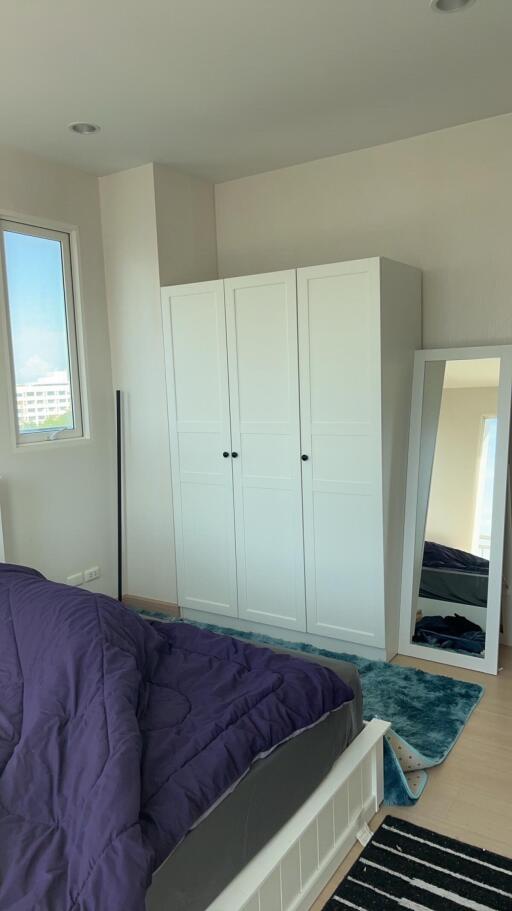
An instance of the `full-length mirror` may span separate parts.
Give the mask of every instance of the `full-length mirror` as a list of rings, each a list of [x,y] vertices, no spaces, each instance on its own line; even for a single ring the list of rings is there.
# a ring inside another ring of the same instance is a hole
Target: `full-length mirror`
[[[510,414],[510,353],[509,348],[417,353],[413,396],[403,577],[400,649],[402,653],[420,655],[434,660],[496,672],[502,583],[503,541],[506,495]]]

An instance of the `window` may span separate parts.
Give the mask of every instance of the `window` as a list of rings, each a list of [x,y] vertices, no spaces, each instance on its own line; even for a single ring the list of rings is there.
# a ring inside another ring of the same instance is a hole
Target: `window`
[[[475,515],[473,534],[473,553],[486,559],[490,559],[494,474],[496,451],[497,419],[496,415],[483,418],[483,427],[477,477],[477,489]]]
[[[13,387],[17,443],[22,444],[83,436],[83,431],[73,289],[70,234],[30,226],[7,220],[0,220],[0,277],[5,290],[11,374]]]

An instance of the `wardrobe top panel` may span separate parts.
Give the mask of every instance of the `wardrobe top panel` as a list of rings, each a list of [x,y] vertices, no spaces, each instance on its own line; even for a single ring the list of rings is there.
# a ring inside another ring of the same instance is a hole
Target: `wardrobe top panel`
[[[195,283],[192,282],[180,285],[173,285],[163,286],[162,290],[184,288],[193,285],[196,287],[205,286],[210,286],[216,282],[235,282],[240,279],[247,279],[265,276],[267,275],[277,277],[286,273],[293,272],[301,273],[316,268],[323,268],[328,269],[342,266],[351,267],[355,267],[359,270],[380,270],[381,264],[388,263],[404,269],[411,269],[420,272],[418,268],[402,262],[390,259],[386,257],[377,256],[375,257],[363,258],[352,260],[341,260],[329,263],[317,263],[269,272],[243,274],[238,276],[231,276],[220,279],[219,278]]]

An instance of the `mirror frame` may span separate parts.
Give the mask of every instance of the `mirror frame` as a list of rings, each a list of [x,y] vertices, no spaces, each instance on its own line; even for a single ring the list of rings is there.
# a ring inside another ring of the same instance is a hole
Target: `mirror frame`
[[[512,345],[422,350],[415,352],[411,412],[404,533],[399,641],[399,654],[497,675],[502,595],[502,582],[511,418],[512,382]],[[466,655],[412,642],[415,615],[413,611],[415,542],[418,513],[418,491],[425,366],[427,362],[476,359],[500,358],[500,378],[498,392],[496,456],[493,491],[492,524],[488,592],[485,657]]]

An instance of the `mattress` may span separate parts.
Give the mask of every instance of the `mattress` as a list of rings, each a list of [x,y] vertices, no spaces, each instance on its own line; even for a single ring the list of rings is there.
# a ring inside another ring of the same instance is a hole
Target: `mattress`
[[[420,585],[420,597],[434,599],[464,605],[470,605],[487,608],[488,583],[488,575],[449,569],[433,568],[423,566]]]
[[[257,762],[248,774],[238,785],[183,841],[156,872],[147,895],[146,911],[203,911],[307,799],[325,777],[338,757],[362,729],[363,719],[361,683],[356,669],[352,664],[302,653],[301,658],[329,667],[354,689],[354,699],[313,727],[284,744],[266,758]]]

